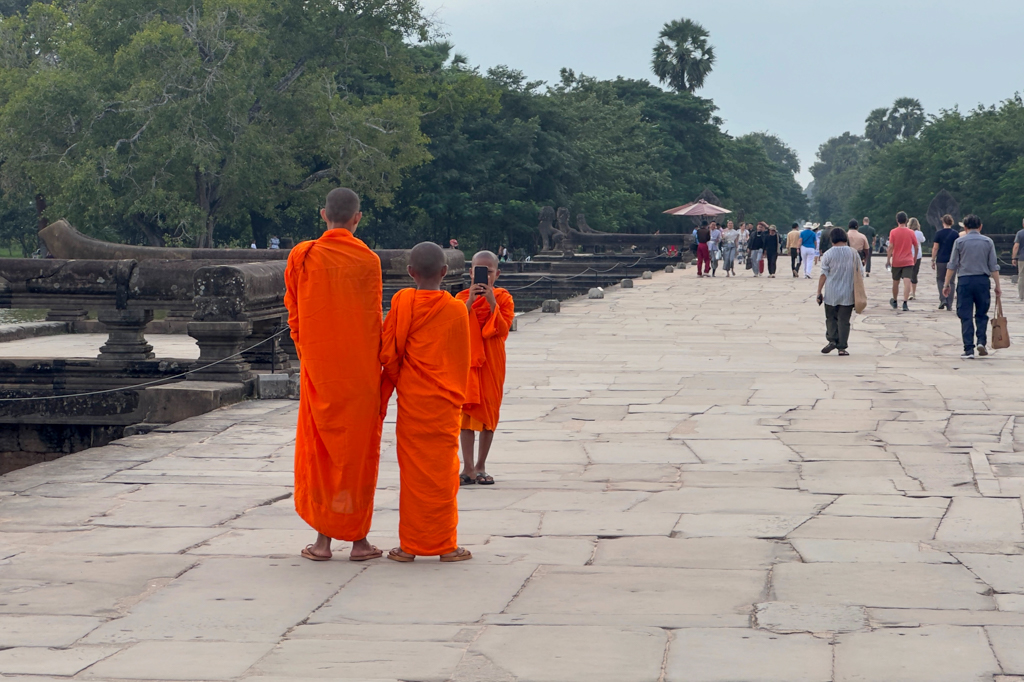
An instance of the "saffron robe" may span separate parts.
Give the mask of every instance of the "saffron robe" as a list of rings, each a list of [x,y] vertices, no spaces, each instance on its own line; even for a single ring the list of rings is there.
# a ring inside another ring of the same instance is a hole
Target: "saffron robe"
[[[287,289],[285,300],[292,336],[301,361],[300,398],[295,451],[295,504],[298,514],[316,531],[338,540],[358,541],[369,535],[378,473],[383,419],[380,413],[381,367],[379,356],[382,320],[382,278],[380,261],[376,254],[346,229],[329,229],[318,240],[302,242],[290,252],[285,276]]]
[[[485,297],[478,297],[474,302],[470,319],[470,334],[472,354],[471,365],[466,401],[463,407],[464,414],[483,424],[484,430],[495,431],[499,420],[506,369],[506,358],[505,345],[514,316],[514,302],[510,292],[501,288],[494,288],[497,305],[493,311]],[[469,291],[464,289],[456,295],[457,299],[464,303],[468,301]]]
[[[457,495],[459,488],[459,441],[462,405],[465,400],[471,354],[468,313],[466,307],[445,291],[402,289],[393,297],[390,311],[384,323],[380,358],[385,374],[381,402],[385,406],[394,385],[398,394],[398,409],[396,429],[398,462],[400,467],[399,534],[401,549],[407,553],[420,556],[436,556],[457,550]]]

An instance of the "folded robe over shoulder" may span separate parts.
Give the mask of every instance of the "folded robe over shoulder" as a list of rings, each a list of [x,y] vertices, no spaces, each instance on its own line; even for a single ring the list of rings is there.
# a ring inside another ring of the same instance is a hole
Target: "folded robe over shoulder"
[[[301,391],[295,451],[295,503],[297,512],[314,530],[336,539],[355,542],[366,537],[370,529],[379,463],[382,422],[380,406],[381,368],[379,357],[382,320],[382,278],[379,257],[347,229],[331,229],[317,240],[301,243],[290,252],[286,273],[286,299],[292,336],[301,361]]]
[[[494,431],[498,425],[506,368],[505,344],[515,315],[513,298],[507,290],[495,287],[494,292],[497,305],[493,310],[485,297],[478,297],[474,302],[470,319],[470,334],[472,354],[469,382],[463,412],[483,424],[486,430]],[[468,301],[469,291],[464,289],[455,297],[464,303]]]
[[[400,470],[400,506],[399,537],[402,550],[413,555],[434,556],[457,550],[457,495],[459,488],[459,436],[461,428],[461,408],[465,400],[471,353],[467,308],[446,292],[405,289],[395,294],[383,328],[380,359],[385,371],[385,388],[382,392],[383,405],[390,396],[390,383],[398,390],[397,453]]]

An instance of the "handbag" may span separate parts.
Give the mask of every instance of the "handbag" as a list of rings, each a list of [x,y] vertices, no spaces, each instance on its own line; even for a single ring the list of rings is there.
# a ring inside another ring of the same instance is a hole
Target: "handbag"
[[[866,309],[868,302],[864,280],[861,270],[860,256],[854,251],[854,308],[857,314],[861,314]]]
[[[1003,314],[1001,302],[1001,296],[997,296],[996,301],[996,315],[991,321],[991,346],[995,349],[1002,349],[1007,348],[1011,345],[1010,338],[1007,326],[1007,321]]]

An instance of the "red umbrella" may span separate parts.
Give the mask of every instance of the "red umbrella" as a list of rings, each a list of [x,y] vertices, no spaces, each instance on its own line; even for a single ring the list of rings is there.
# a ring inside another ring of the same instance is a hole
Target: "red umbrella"
[[[671,209],[663,212],[667,214],[681,216],[714,216],[731,213],[732,211],[709,203],[703,200],[695,202]]]

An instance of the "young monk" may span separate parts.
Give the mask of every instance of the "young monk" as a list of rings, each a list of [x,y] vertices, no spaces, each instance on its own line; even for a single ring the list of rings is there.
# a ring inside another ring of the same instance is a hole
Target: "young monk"
[[[470,333],[472,358],[466,402],[463,406],[461,440],[464,462],[460,483],[466,485],[477,483],[481,485],[493,485],[494,479],[486,473],[485,465],[499,418],[506,367],[505,345],[514,317],[514,301],[508,290],[493,287],[500,274],[499,259],[491,251],[480,251],[472,258],[472,267],[488,267],[488,284],[477,284],[457,294],[457,299],[465,303],[470,315]],[[479,453],[474,463],[475,432],[480,432]]]
[[[447,273],[446,256],[440,247],[432,243],[420,243],[412,249],[408,271],[418,286],[396,292],[384,324],[380,361],[384,365],[385,385],[380,398],[385,406],[394,386],[398,390],[397,451],[400,472],[399,547],[389,551],[389,559],[402,562],[413,561],[416,556],[439,556],[442,563],[471,559],[471,553],[457,544],[458,449],[462,406],[465,401],[471,352],[467,309],[447,292],[440,290],[441,281]]]
[[[380,406],[381,368],[380,358],[382,279],[379,257],[354,235],[362,217],[358,196],[349,189],[332,189],[320,214],[328,228],[319,239],[300,243],[289,255],[285,278],[290,331],[301,362],[301,389],[295,452],[295,503],[298,514],[318,533],[316,542],[301,550],[302,556],[315,562],[331,559],[331,539],[353,542],[349,560],[364,561],[381,557],[383,552],[368,542],[378,472],[382,423]]]

